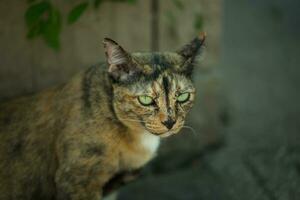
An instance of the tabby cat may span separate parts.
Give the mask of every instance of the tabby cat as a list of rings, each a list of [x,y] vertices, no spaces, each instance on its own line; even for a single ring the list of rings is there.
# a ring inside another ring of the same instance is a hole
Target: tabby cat
[[[186,115],[193,105],[195,90],[191,80],[194,66],[203,46],[205,35],[201,34],[177,52],[149,53],[129,53],[111,39],[105,38],[104,43],[107,63],[93,66],[78,75],[65,85],[49,89],[35,95],[20,98],[0,104],[0,200],[98,200],[102,198],[105,186],[120,173],[126,173],[140,168],[153,158],[159,145],[160,139],[177,133],[183,125]]]

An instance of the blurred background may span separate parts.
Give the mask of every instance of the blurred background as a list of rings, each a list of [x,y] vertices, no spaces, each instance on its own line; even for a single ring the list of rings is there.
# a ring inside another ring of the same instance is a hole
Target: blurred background
[[[93,64],[103,61],[104,57],[102,42],[103,37],[110,37],[117,41],[128,51],[175,51],[202,31],[207,33],[206,53],[203,61],[196,70],[194,76],[198,94],[196,104],[189,116],[187,124],[190,128],[183,129],[181,134],[163,140],[158,156],[144,169],[141,178],[121,189],[118,196],[119,200],[157,199],[194,200],[239,200],[243,199],[256,200],[297,200],[300,195],[300,25],[300,1],[294,0],[135,0],[55,0],[51,1],[37,0],[18,1],[2,0],[0,8],[0,101],[5,101],[17,96],[37,92],[45,88],[66,82],[75,74]]]

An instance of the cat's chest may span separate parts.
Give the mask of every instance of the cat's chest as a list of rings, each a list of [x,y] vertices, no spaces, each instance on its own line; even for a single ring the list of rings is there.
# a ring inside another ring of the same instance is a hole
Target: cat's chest
[[[142,133],[140,140],[140,145],[151,154],[157,153],[156,152],[159,146],[160,142],[160,140],[159,136],[157,136],[145,131],[145,132]]]
[[[151,160],[156,154],[157,151],[159,147],[160,142],[160,138],[148,132],[143,132],[137,140],[132,144],[134,146],[129,147],[127,151],[123,152],[122,153],[122,162],[125,168],[129,168],[133,169],[141,167]]]

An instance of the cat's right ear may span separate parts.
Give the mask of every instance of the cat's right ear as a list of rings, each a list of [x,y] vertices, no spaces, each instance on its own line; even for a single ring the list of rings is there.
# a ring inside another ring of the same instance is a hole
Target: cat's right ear
[[[127,81],[130,79],[138,72],[136,67],[135,66],[132,62],[132,60],[129,54],[117,43],[111,39],[107,38],[106,37],[103,41],[106,57],[106,58],[108,65],[108,72],[109,74],[115,81],[120,82]]]

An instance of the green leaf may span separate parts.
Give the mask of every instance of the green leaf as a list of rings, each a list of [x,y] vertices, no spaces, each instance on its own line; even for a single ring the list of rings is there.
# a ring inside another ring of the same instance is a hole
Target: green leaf
[[[32,3],[36,1],[37,0],[27,0],[27,3]]]
[[[61,19],[61,15],[58,9],[54,8],[53,7],[50,13],[49,19],[46,21],[45,22],[43,29],[43,37],[48,46],[54,49],[55,50],[59,50],[60,46],[60,42],[61,24],[62,26]]]
[[[31,26],[30,26],[26,36],[27,36],[28,39],[32,39],[42,34],[43,30],[44,21],[43,23],[43,21],[38,21],[38,22]]]
[[[181,0],[172,0],[173,4],[180,10],[183,10],[184,9],[184,5]]]
[[[50,3],[46,1],[42,1],[42,2],[31,5],[27,10],[25,14],[26,25],[30,26],[36,23],[39,21],[43,14],[51,9],[51,7]]]
[[[94,7],[97,8],[99,7],[103,0],[94,0]]]
[[[43,33],[43,29],[45,18],[49,17],[49,13],[52,7],[50,3],[47,1],[41,1],[43,2],[36,3],[30,6],[27,10],[25,14],[25,18],[28,29],[27,35],[26,35],[28,39],[32,39],[42,34]]]
[[[200,14],[196,14],[194,24],[194,28],[198,31],[203,29],[203,25],[204,23],[203,16]]]
[[[68,16],[68,23],[71,24],[72,24],[78,20],[83,13],[87,8],[88,7],[88,3],[86,2],[82,2],[84,3],[81,3],[74,7],[70,12]]]

